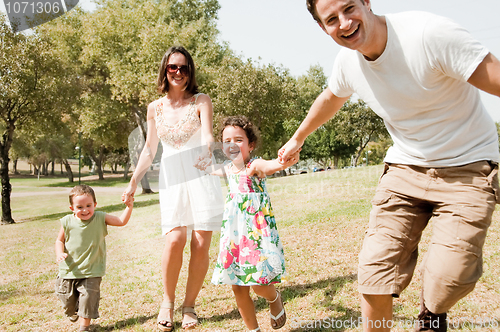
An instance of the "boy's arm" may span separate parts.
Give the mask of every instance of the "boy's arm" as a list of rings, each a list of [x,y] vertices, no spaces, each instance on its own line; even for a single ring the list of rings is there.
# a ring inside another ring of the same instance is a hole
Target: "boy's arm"
[[[55,247],[56,259],[57,263],[59,263],[67,258],[68,254],[64,252],[65,246],[64,241],[65,243],[65,235],[63,226],[61,226],[59,233],[55,242]]]
[[[270,160],[256,159],[251,163],[249,168],[247,172],[248,175],[253,176],[264,177],[268,175],[271,175],[277,172],[285,169],[293,165],[299,161],[299,152],[297,151],[287,160],[282,163],[277,159]]]
[[[133,208],[133,201],[129,201],[124,211],[123,212],[120,217],[109,214],[105,214],[105,222],[107,225],[114,226],[125,226],[128,222],[130,218]]]

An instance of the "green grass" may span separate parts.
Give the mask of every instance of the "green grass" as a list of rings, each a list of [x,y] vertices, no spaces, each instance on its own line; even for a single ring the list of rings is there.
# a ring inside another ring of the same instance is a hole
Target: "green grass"
[[[351,320],[354,324],[361,315],[359,296],[357,290],[357,258],[368,220],[370,205],[382,166],[376,166],[269,179],[268,185],[287,260],[288,281],[278,286],[286,303],[288,322],[281,331],[361,331],[360,326],[350,326]],[[17,224],[0,227],[0,331],[61,331],[76,330],[76,326],[64,317],[59,303],[53,292],[54,282],[57,271],[53,248],[59,225],[58,219],[69,212],[67,194],[71,185],[65,185],[65,179],[20,179],[13,179],[14,193],[20,194],[12,198],[13,214]],[[159,224],[160,217],[157,194],[137,196],[131,222],[124,228],[109,227],[107,273],[103,280],[101,292],[100,318],[93,322],[93,331],[155,331],[156,317],[162,294],[160,259],[164,243]],[[475,290],[453,307],[448,315],[459,331],[494,331],[473,323],[489,318],[500,326],[500,304],[498,297],[500,290],[500,214],[496,210],[484,250],[484,273]],[[211,266],[197,301],[197,311],[202,320],[199,331],[245,331],[230,286],[212,286],[210,279],[217,253],[219,235],[215,232],[210,251]],[[404,327],[406,322],[417,317],[419,305],[420,278],[417,272],[410,285],[394,303],[394,316],[397,324]],[[95,183],[99,210],[119,215],[123,208],[119,198],[126,184],[117,178]],[[271,331],[268,314],[268,307],[264,300],[254,297],[259,322],[263,331]],[[186,248],[184,262],[179,281],[176,305],[180,306],[185,288],[189,253]],[[420,252],[423,257],[429,240],[430,226],[424,233]],[[181,311],[175,310],[176,328],[180,329]],[[325,327],[339,322],[344,323],[344,327],[329,329]],[[393,331],[405,331],[411,328],[397,328]]]

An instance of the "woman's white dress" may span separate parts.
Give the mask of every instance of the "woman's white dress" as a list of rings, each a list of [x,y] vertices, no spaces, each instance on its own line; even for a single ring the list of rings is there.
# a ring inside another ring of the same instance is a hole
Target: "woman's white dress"
[[[194,167],[195,161],[202,151],[202,146],[206,145],[201,132],[201,122],[196,110],[196,100],[200,94],[196,94],[191,100],[188,111],[184,117],[174,125],[167,124],[163,115],[164,106],[162,100],[158,100],[155,106],[155,118],[157,134],[162,144],[163,150],[160,167],[159,190],[160,201],[162,234],[166,234],[176,227],[187,226],[189,235],[191,230],[220,231],[223,211],[223,198],[219,177],[208,175]]]

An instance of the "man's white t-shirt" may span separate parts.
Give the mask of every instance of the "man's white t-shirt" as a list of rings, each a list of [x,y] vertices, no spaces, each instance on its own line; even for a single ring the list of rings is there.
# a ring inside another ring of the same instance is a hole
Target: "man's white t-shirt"
[[[434,167],[457,166],[481,160],[499,161],[498,137],[495,124],[484,107],[480,99],[479,90],[466,82],[489,51],[477,41],[465,30],[449,19],[424,12],[405,12],[386,15],[388,38],[386,47],[382,55],[374,61],[367,61],[360,52],[343,48],[336,59],[328,87],[337,97],[347,97],[356,93],[383,119],[394,143],[387,153],[385,162]]]

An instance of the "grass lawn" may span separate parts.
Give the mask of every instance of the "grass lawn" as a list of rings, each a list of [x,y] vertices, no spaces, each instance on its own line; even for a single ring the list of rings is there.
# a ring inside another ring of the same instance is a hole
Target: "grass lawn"
[[[287,260],[288,281],[278,286],[286,303],[288,321],[282,331],[362,331],[356,323],[361,315],[359,296],[357,290],[357,257],[367,224],[372,198],[382,166],[373,166],[353,169],[332,171],[270,179],[268,185]],[[69,213],[67,193],[69,184],[63,179],[44,180],[43,185],[30,179],[14,179],[12,203],[13,215],[18,224],[0,227],[0,331],[75,331],[78,327],[65,318],[54,292],[54,283],[57,272],[54,251],[54,242],[60,225],[58,219]],[[93,331],[156,331],[156,317],[162,296],[160,258],[164,240],[160,234],[158,194],[137,196],[131,222],[124,228],[109,227],[107,241],[107,272],[101,286],[100,318],[92,322]],[[452,308],[448,315],[455,331],[498,331],[500,324],[500,301],[497,297],[500,292],[500,215],[496,210],[484,250],[484,273],[475,290]],[[245,331],[230,286],[214,286],[210,281],[217,253],[219,236],[215,232],[210,250],[211,266],[197,301],[197,311],[202,320],[198,331]],[[419,310],[420,276],[416,273],[411,284],[394,303],[395,331],[408,331]],[[119,180],[107,180],[104,184],[94,181],[99,209],[119,215],[123,208],[119,198],[127,183]],[[258,318],[262,331],[271,331],[268,314],[268,304],[254,295]],[[189,253],[186,249],[183,269],[180,275],[176,307],[181,305],[186,281]],[[420,260],[426,251],[432,223],[424,233],[420,249]],[[180,329],[180,309],[175,311],[176,329]]]

